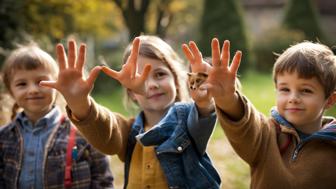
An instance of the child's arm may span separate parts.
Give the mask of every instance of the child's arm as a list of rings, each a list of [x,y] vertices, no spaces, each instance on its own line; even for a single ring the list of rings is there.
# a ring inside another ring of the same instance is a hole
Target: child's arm
[[[56,47],[57,53],[57,58],[59,65],[59,71],[57,81],[41,81],[40,85],[56,89],[63,95],[67,103],[69,116],[80,131],[88,140],[91,144],[101,151],[107,154],[118,154],[121,159],[123,160],[127,144],[128,133],[133,120],[127,119],[119,114],[110,112],[110,110],[99,105],[91,98],[89,94],[93,88],[94,82],[102,68],[99,66],[93,68],[86,79],[84,75],[84,69],[86,49],[85,43],[80,45],[78,57],[76,53],[77,50],[75,41],[69,41],[68,46],[68,56],[66,56],[65,50],[62,44],[58,44]]]
[[[211,67],[208,63],[203,60],[202,55],[199,50],[195,42],[191,41],[190,43],[189,41],[189,47],[187,44],[183,44],[182,47],[184,53],[190,63],[191,67],[191,71],[195,73],[199,72],[204,73],[208,73],[208,70],[212,68]],[[215,111],[213,98],[211,97],[206,88],[205,88],[201,85],[200,87],[195,90],[190,90],[190,94],[197,106],[199,113],[202,117],[208,116]]]

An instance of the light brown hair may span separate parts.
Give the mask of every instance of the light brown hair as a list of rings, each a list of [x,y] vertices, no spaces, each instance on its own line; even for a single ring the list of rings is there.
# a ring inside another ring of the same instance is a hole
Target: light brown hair
[[[330,48],[322,44],[305,41],[292,46],[285,50],[277,59],[274,65],[273,70],[273,79],[276,85],[277,81],[277,76],[286,72],[291,73],[296,72],[300,78],[310,79],[315,77],[320,83],[324,89],[325,97],[327,98],[335,91],[336,87],[336,59],[334,54]]]

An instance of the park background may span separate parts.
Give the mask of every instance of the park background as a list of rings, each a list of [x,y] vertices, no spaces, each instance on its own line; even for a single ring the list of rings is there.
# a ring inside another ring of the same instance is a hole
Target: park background
[[[291,45],[306,40],[319,41],[333,48],[336,42],[336,1],[332,0],[182,0],[45,0],[0,0],[0,67],[8,54],[19,44],[23,44],[33,41],[56,58],[54,50],[55,44],[60,43],[66,44],[68,39],[73,38],[80,42],[86,43],[88,47],[87,62],[87,70],[104,62],[114,69],[120,69],[123,50],[134,37],[141,34],[156,35],[161,37],[165,40],[186,60],[182,53],[181,44],[193,40],[197,42],[204,56],[210,56],[210,42],[213,37],[217,37],[221,41],[227,39],[231,41],[231,51],[241,50],[244,54],[239,74],[242,85],[242,91],[260,111],[268,115],[270,108],[274,106],[275,98],[274,88],[271,73],[277,55]],[[234,153],[218,124],[208,146],[208,151],[223,180],[222,188],[229,189],[249,188],[249,167]],[[92,95],[98,102],[112,110],[130,116],[134,115],[123,108],[122,99],[124,95],[119,83],[101,73],[96,82]],[[0,91],[0,124],[4,124],[8,119],[11,112],[11,98],[7,95],[1,80]],[[117,157],[111,156],[111,168],[115,176],[115,185],[117,189],[122,188],[123,180],[123,165]],[[325,114],[335,116],[336,108],[332,108]]]

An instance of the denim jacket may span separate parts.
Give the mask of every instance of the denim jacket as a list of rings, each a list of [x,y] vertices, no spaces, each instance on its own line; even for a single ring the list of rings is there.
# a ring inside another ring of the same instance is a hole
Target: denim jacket
[[[72,188],[88,189],[89,188],[113,188],[113,178],[110,170],[108,158],[95,149],[77,132],[76,135],[76,144],[78,152],[77,157],[72,163],[71,173],[72,177]],[[0,127],[0,188],[17,188],[19,180],[20,170],[24,156],[23,151],[23,138],[18,127],[17,122],[14,121],[5,126]],[[71,123],[66,117],[63,122],[55,127],[52,132],[45,147],[47,152],[44,155],[44,161],[41,165],[44,171],[43,188],[64,188],[64,177],[65,163],[68,139]]]
[[[220,177],[216,170],[213,166],[209,157],[205,151],[207,144],[215,125],[216,119],[216,114],[212,113],[208,118],[199,118],[197,109],[195,104],[179,103],[175,103],[160,122],[152,128],[144,133],[143,125],[144,121],[144,117],[143,113],[140,113],[135,120],[130,131],[129,135],[125,161],[125,189],[127,187],[131,157],[137,140],[145,146],[155,146],[156,154],[167,180],[170,189],[171,188],[216,189],[220,187],[221,181]]]

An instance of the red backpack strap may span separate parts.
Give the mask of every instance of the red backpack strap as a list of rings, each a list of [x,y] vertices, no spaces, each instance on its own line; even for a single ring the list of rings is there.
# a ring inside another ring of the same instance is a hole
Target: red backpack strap
[[[274,125],[276,129],[277,138],[278,142],[279,149],[281,154],[282,154],[286,151],[289,146],[291,142],[291,138],[290,135],[287,134],[286,136],[287,136],[286,140],[283,144],[282,141],[280,144],[280,138],[281,130],[280,126],[277,122],[273,121]]]
[[[70,130],[68,141],[67,149],[66,154],[66,160],[65,173],[64,182],[65,188],[71,188],[72,184],[71,172],[72,162],[74,160],[77,158],[77,148],[75,145],[76,130],[74,126],[71,125]]]

